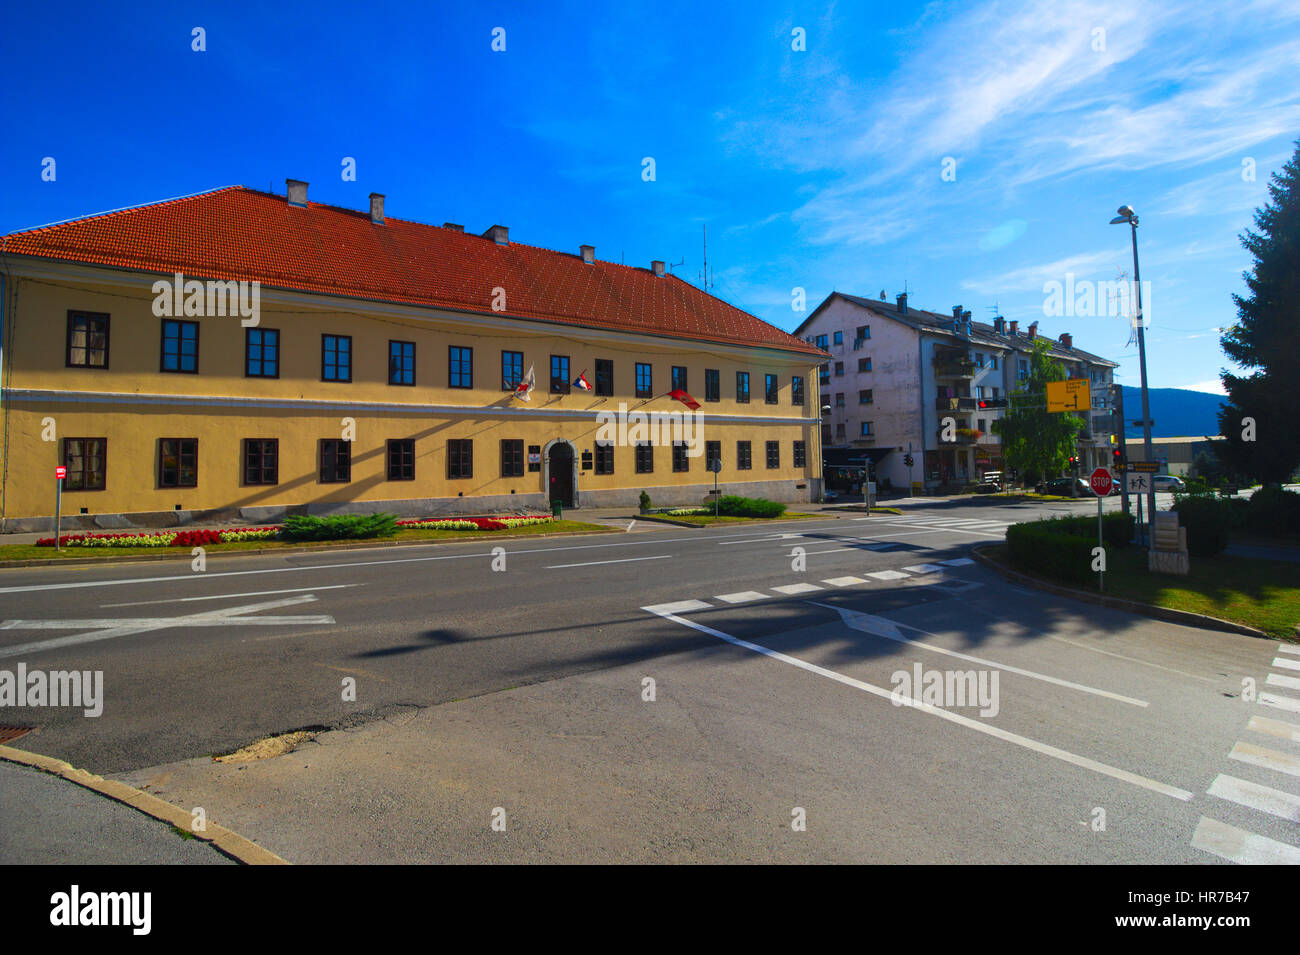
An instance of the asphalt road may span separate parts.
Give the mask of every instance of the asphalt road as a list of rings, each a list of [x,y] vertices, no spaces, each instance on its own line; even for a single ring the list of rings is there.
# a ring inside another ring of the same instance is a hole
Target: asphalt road
[[[505,570],[498,570],[488,542],[264,557],[211,557],[203,574],[180,562],[0,571],[0,668],[103,671],[104,713],[91,719],[75,708],[6,709],[3,721],[39,727],[18,745],[147,786],[179,805],[195,805],[293,861],[742,861],[1204,862],[1300,859],[1300,711],[1288,655],[1277,643],[1161,623],[1021,589],[968,561],[970,545],[1001,538],[1007,523],[1043,514],[1095,513],[1095,503],[1018,505],[979,499],[906,503],[904,517],[839,515],[809,521],[700,530],[640,524],[624,535],[505,541]],[[889,693],[915,666],[983,678],[995,705],[896,706]],[[238,768],[201,758],[300,727],[331,728],[306,750]],[[511,829],[495,834],[487,819],[496,806],[509,807]],[[799,808],[807,812],[807,832],[790,828]]]

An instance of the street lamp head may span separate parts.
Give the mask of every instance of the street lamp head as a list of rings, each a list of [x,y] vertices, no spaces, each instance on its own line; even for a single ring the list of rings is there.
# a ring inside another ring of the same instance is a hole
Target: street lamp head
[[[1136,225],[1139,219],[1131,206],[1126,204],[1117,209],[1118,215],[1110,221],[1110,224],[1125,224],[1129,223]]]
[[[821,408],[821,413],[824,415],[830,414],[832,409],[830,405],[823,405]]]
[[[1124,204],[1117,211],[1119,216],[1121,216],[1127,219],[1133,217],[1135,213],[1131,206]]]

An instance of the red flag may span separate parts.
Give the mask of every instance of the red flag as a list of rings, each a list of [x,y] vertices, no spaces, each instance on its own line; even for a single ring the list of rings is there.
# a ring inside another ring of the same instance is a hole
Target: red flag
[[[667,396],[683,403],[691,410],[699,409],[701,405],[682,389],[676,389],[669,392]]]

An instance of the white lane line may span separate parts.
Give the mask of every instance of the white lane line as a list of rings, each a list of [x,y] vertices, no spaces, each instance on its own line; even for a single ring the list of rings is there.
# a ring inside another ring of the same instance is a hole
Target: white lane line
[[[1193,847],[1239,864],[1254,865],[1300,865],[1300,849],[1202,816],[1191,841]]]
[[[958,558],[956,559],[952,559],[940,561],[939,563],[948,566],[956,567],[959,566],[969,566],[975,564],[974,560],[967,558]]]
[[[644,557],[608,560],[577,563],[560,565],[549,565],[543,569],[561,569],[594,566],[661,559],[669,559],[674,555],[657,555]]]
[[[1265,681],[1266,685],[1278,686],[1290,689],[1300,689],[1300,678],[1269,673]]]
[[[909,574],[891,570],[872,572],[867,573],[866,576],[879,580],[895,580],[907,578]]]
[[[1050,634],[1046,634],[1049,638],[1095,653],[1109,656],[1179,674],[1191,678],[1209,682],[1217,682],[1217,679],[1195,674],[1137,658],[1094,647],[1066,638]],[[1019,591],[1023,593],[1029,592]]]
[[[864,579],[853,576],[847,576],[822,580],[823,582],[832,586],[839,587],[851,586],[866,583]]]
[[[1258,695],[1258,703],[1293,713],[1300,713],[1300,699],[1280,695],[1262,691]]]
[[[687,600],[644,607],[640,609],[659,615],[685,613],[713,609],[711,604],[698,600]]]
[[[1300,776],[1300,758],[1295,756],[1247,743],[1237,742],[1230,753],[1228,758],[1293,776]]]
[[[924,564],[908,566],[902,568],[906,571],[917,574],[927,574],[942,571],[943,567],[937,564],[931,564],[928,563]]]
[[[356,587],[364,584],[344,584],[313,587],[214,595],[183,598],[172,598],[160,600],[105,604],[99,605],[104,608],[114,608],[149,605],[191,602],[258,596],[321,591]]]
[[[288,626],[334,625],[337,621],[330,615],[272,616],[242,616],[253,612],[316,602],[314,593],[301,596],[167,618],[114,618],[67,620],[11,620],[0,623],[0,629],[72,629],[95,628],[78,634],[0,648],[0,658],[19,656],[30,653],[101,641],[123,636],[181,627]]]
[[[1300,726],[1282,721],[1258,716],[1252,716],[1246,729],[1259,733],[1274,736],[1294,742],[1300,742]]]
[[[779,593],[790,595],[821,591],[822,587],[808,583],[796,583],[796,584],[777,586],[770,588]]]
[[[864,613],[814,601],[807,601],[811,604],[833,610],[839,614],[843,623],[853,629],[906,645],[913,646],[1057,685],[1145,708],[1148,702],[1040,673],[966,654],[904,636],[898,627],[903,626],[929,637],[937,637],[937,635],[906,624],[899,624],[887,618]]]
[[[432,556],[300,565],[233,571],[209,571],[200,575],[187,572],[173,575],[138,578],[88,580],[51,584],[40,584],[0,587],[0,594],[62,590],[155,583],[189,582],[228,577],[301,572],[451,560],[493,558],[491,551],[460,554],[440,554]],[[661,546],[665,543],[699,543],[699,536],[665,539],[656,535],[646,539],[616,543],[588,544],[510,550],[510,557],[531,554],[563,552],[620,547],[640,547]],[[738,537],[745,538],[755,536],[755,532],[732,534],[716,534],[718,538]],[[289,551],[283,557],[307,556],[311,558],[311,553],[304,555]],[[515,538],[511,543],[521,543],[520,538]],[[765,531],[757,536],[768,536]],[[472,541],[454,543],[477,543]],[[824,522],[813,522],[815,526]]]
[[[1279,668],[1295,670],[1300,670],[1300,660],[1296,660],[1288,658],[1278,657],[1273,660],[1271,665]]]
[[[718,595],[714,598],[730,604],[735,604],[759,600],[767,599],[767,595],[763,593],[752,591],[747,591],[722,595]]]
[[[664,618],[732,644],[888,700],[898,700],[900,704],[1073,765],[1182,801],[1191,801],[1192,793],[1005,730],[977,720],[903,696],[896,697],[893,691],[884,689],[828,669],[671,614],[660,614]]]
[[[1214,780],[1207,793],[1252,809],[1262,811],[1295,822],[1300,822],[1300,797],[1295,795],[1224,774],[1220,774]]]
[[[934,528],[913,533],[897,533],[890,536],[895,537],[917,536],[921,534],[934,533],[963,533],[986,538],[991,535],[989,531],[970,530],[960,527],[942,527],[940,528]],[[931,525],[919,524],[901,525],[905,527],[931,527]]]
[[[787,539],[787,535],[781,534],[772,534],[770,533],[762,537],[742,540],[718,542],[718,546],[730,546],[740,544],[748,544],[778,542],[782,540]],[[796,536],[804,536],[802,535],[793,535]]]
[[[1280,644],[1276,647],[1277,651],[1292,654],[1300,655],[1300,645],[1294,644]]]

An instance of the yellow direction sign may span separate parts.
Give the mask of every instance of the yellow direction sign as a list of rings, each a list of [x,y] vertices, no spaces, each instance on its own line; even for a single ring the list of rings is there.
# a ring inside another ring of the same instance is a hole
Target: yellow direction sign
[[[1046,383],[1047,412],[1064,412],[1089,409],[1091,405],[1089,379],[1079,378],[1060,381],[1051,381]]]

